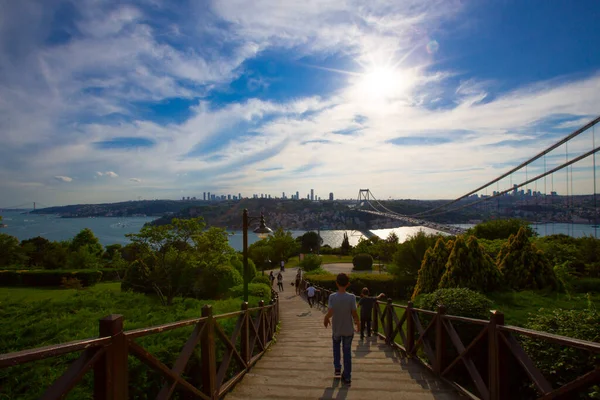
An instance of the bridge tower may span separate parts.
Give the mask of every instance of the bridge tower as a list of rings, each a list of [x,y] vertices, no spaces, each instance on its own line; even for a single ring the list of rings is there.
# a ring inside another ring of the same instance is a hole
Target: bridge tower
[[[372,196],[370,193],[370,189],[359,189],[358,197],[357,202],[359,206],[362,201],[366,201],[368,202]]]

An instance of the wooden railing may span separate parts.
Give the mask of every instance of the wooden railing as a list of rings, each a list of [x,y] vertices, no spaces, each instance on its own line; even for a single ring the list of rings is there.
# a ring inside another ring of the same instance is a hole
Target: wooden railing
[[[436,311],[414,308],[412,301],[405,305],[394,304],[390,298],[385,302],[378,301],[373,310],[372,328],[387,344],[396,348],[426,367],[441,379],[471,398],[495,400],[530,397],[539,399],[576,398],[592,385],[600,384],[600,365],[596,365],[594,369],[560,386],[554,385],[546,378],[527,353],[518,338],[524,337],[581,350],[589,353],[600,354],[600,343],[581,340],[513,326],[504,325],[504,314],[497,311],[490,311],[490,320],[484,320],[448,315],[444,306],[440,305]],[[317,286],[316,302],[325,308],[331,291]],[[301,288],[306,289],[306,282],[302,282]]]
[[[249,308],[245,301],[239,311],[214,316],[212,306],[206,304],[202,309],[201,317],[147,328],[123,331],[123,316],[111,315],[99,321],[99,337],[0,355],[0,369],[70,353],[81,352],[80,357],[70,364],[65,373],[48,388],[41,398],[46,399],[62,399],[79,383],[88,371],[93,370],[93,399],[128,399],[128,356],[133,356],[162,376],[164,383],[156,399],[169,399],[177,390],[193,397],[207,400],[220,399],[255,364],[271,343],[279,321],[279,304],[277,295],[274,291],[271,303],[265,306],[262,300],[257,308]],[[185,344],[171,369],[136,342],[138,338],[188,326],[194,326],[193,332]],[[197,346],[200,346],[201,384],[197,388],[182,377],[187,364]],[[219,321],[236,317],[237,321],[231,336],[226,334]],[[225,347],[219,363],[216,358],[217,340]]]

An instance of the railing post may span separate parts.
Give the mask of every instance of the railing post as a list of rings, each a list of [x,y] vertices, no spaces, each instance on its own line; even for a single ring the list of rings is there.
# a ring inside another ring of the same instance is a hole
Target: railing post
[[[379,305],[376,300],[373,308],[372,315],[372,331],[376,336],[379,332]]]
[[[407,313],[406,317],[407,325],[407,332],[406,336],[407,342],[405,345],[406,350],[408,354],[412,354],[414,346],[414,334],[415,330],[413,316],[414,311],[413,310],[413,302],[409,301],[405,312]]]
[[[248,302],[243,302],[241,306],[243,320],[240,335],[241,333],[241,354],[242,358],[248,366],[250,361],[249,336],[249,318],[250,318],[248,310]],[[246,368],[247,372],[250,368]]]
[[[504,314],[493,309],[490,313],[490,322],[488,326],[488,371],[489,375],[488,380],[489,384],[490,400],[500,400],[505,393],[501,393],[507,390],[504,386],[508,386],[506,371],[506,365],[505,360],[500,361],[503,358],[499,349],[500,340],[499,335],[500,334],[497,328],[498,325],[504,325]]]
[[[276,327],[275,316],[275,299],[271,299],[270,304],[269,311],[269,315],[270,323],[268,335],[269,340],[272,340],[275,332]]]
[[[205,305],[202,309],[202,318],[206,317],[204,330],[200,341],[201,349],[202,381],[202,392],[211,399],[217,399],[216,377],[217,371],[216,361],[215,338],[213,312],[211,305]]]
[[[94,365],[94,400],[124,400],[128,399],[128,353],[127,340],[123,332],[123,316],[114,314],[99,320],[99,337],[112,337],[111,343],[107,348],[106,352],[102,358]]]
[[[435,329],[436,339],[436,350],[435,355],[436,359],[434,365],[434,371],[440,375],[443,370],[443,360],[446,354],[446,346],[444,332],[443,321],[443,317],[446,312],[446,307],[443,305],[438,305],[436,325]]]
[[[259,304],[259,309],[260,307],[259,314],[259,319],[258,323],[259,327],[259,331],[258,333],[260,337],[261,337],[264,344],[266,345],[266,332],[264,320],[264,301],[260,299]]]
[[[393,312],[394,312],[391,298],[388,298],[387,302],[386,311],[387,312],[386,319],[386,343],[391,345],[393,342],[392,334],[393,330]]]

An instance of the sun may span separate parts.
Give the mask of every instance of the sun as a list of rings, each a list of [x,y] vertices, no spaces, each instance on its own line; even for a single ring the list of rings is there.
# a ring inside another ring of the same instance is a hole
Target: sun
[[[375,66],[370,68],[365,72],[361,74],[357,84],[358,94],[366,99],[380,101],[390,99],[401,95],[406,87],[406,81],[407,77],[399,70],[391,66]]]

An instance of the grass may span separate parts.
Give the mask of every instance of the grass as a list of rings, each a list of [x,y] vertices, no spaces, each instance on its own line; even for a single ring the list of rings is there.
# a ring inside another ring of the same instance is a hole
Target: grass
[[[332,255],[321,255],[322,261],[323,264],[340,263],[352,263],[353,256],[348,255],[344,256]],[[286,268],[293,268],[298,267],[299,261],[298,257],[291,257],[285,265]]]
[[[78,290],[72,289],[50,288],[38,288],[16,287],[0,287],[0,304],[9,301],[28,302],[42,300],[49,300],[54,301],[67,299],[78,293]],[[120,282],[110,282],[108,283],[99,283],[85,290],[93,293],[105,291],[109,291],[120,292]]]

